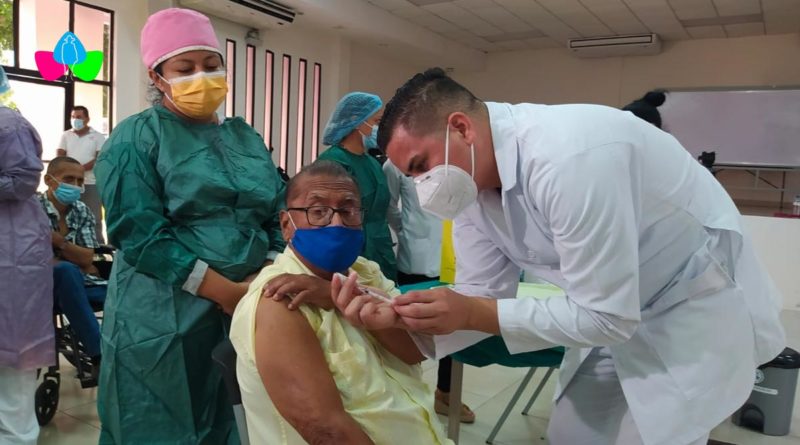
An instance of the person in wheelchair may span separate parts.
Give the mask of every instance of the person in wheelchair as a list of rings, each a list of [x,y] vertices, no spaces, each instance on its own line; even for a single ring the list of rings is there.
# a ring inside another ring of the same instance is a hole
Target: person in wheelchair
[[[357,183],[340,164],[323,160],[306,167],[290,180],[286,190],[287,209],[280,214],[281,230],[289,245],[272,265],[263,268],[234,312],[230,339],[237,353],[237,374],[251,443],[288,445],[308,443],[387,444],[391,443],[450,444],[434,410],[433,392],[421,379],[421,354],[407,332],[397,329],[369,330],[352,327],[333,307],[333,301],[311,303],[309,291],[301,291],[292,301],[297,310],[290,310],[284,302],[262,296],[262,289],[273,279],[285,273],[317,277],[330,282],[336,272],[350,273],[349,287],[357,277],[359,287],[368,286],[385,297],[400,295],[394,283],[383,275],[378,264],[361,257],[363,212]],[[378,310],[393,310],[386,302]]]
[[[77,338],[83,346],[92,363],[91,376],[96,379],[101,359],[99,324],[91,304],[102,305],[106,297],[107,281],[99,277],[99,272],[93,264],[95,249],[99,247],[95,230],[95,217],[89,207],[79,200],[83,189],[84,169],[80,162],[70,157],[58,157],[49,163],[44,181],[48,188],[46,192],[38,195],[42,205],[49,218],[52,231],[52,245],[54,253],[53,276],[54,283],[53,292],[56,306],[66,315]]]

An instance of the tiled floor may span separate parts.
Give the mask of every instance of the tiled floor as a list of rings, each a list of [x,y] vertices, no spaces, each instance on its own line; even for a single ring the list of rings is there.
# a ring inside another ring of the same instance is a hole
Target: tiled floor
[[[476,412],[477,420],[473,425],[462,425],[459,443],[463,445],[482,445],[516,388],[524,377],[526,370],[491,366],[480,368],[466,366],[465,370],[463,399]],[[96,444],[99,434],[99,423],[95,408],[96,389],[82,390],[77,381],[71,377],[69,364],[63,366],[63,376],[59,411],[51,423],[42,429],[39,441],[39,445],[79,445]],[[517,445],[546,444],[545,434],[556,377],[555,373],[527,416],[521,416],[522,406],[528,399],[544,373],[539,371],[520,400],[520,406],[514,409],[494,442],[499,445]],[[783,437],[770,437],[742,429],[727,421],[713,431],[711,438],[740,445],[800,445],[800,390],[795,401],[794,418],[791,435]],[[783,320],[791,347],[800,350],[800,311],[784,311]],[[436,363],[428,361],[423,364],[425,380],[434,386],[436,379]]]

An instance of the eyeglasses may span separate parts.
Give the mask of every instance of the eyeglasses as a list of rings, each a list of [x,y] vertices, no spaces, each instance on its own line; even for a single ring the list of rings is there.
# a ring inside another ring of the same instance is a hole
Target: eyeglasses
[[[287,208],[288,211],[301,211],[305,212],[308,224],[312,226],[321,227],[331,224],[334,213],[339,213],[343,225],[348,226],[358,226],[362,225],[365,209],[360,207],[353,207],[335,208],[328,206],[312,206],[306,207]]]

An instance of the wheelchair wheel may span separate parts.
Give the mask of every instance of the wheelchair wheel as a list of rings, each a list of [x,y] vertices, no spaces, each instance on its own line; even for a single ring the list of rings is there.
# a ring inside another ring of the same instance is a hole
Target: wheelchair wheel
[[[36,390],[35,397],[35,408],[37,420],[40,426],[44,426],[50,422],[56,413],[59,401],[59,383],[55,380],[49,379],[45,379]]]

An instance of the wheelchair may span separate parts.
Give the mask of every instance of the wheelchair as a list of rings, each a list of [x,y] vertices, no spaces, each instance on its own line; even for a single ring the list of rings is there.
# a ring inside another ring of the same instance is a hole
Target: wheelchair
[[[40,426],[48,424],[56,414],[59,402],[59,394],[61,379],[59,360],[59,354],[63,356],[70,364],[76,368],[76,377],[84,389],[98,386],[96,378],[91,375],[92,363],[84,347],[78,340],[66,317],[58,309],[54,309],[54,318],[56,349],[55,347],[56,357],[55,365],[48,367],[45,372],[41,383],[35,393],[35,408],[37,420]],[[113,255],[116,249],[110,246],[101,246],[95,249],[94,266],[98,269],[100,278],[109,279],[113,260]],[[102,304],[91,303],[93,309],[96,314],[103,311]],[[102,315],[96,315],[98,320],[102,321]],[[43,373],[40,368],[39,374]]]

